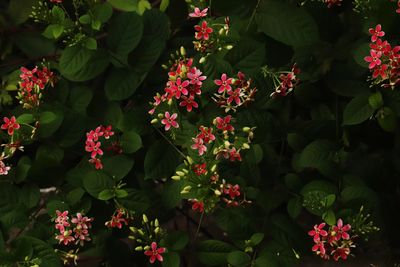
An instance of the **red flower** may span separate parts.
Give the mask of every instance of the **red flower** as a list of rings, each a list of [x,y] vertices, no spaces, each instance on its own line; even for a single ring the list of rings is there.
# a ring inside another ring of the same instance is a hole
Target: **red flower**
[[[152,242],[151,244],[151,248],[143,253],[145,254],[145,255],[150,257],[150,263],[153,264],[156,260],[156,259],[161,262],[163,261],[163,258],[161,254],[166,252],[166,249],[162,247],[158,248],[157,249],[157,244],[156,242]]]
[[[377,41],[379,37],[383,37],[385,34],[385,32],[381,31],[381,25],[380,24],[376,25],[375,29],[370,27],[369,32],[372,36],[371,35],[371,40],[372,42],[376,42]]]
[[[193,149],[197,149],[200,156],[202,156],[203,155],[206,150],[207,152],[207,148],[204,144],[204,140],[200,138],[192,138],[194,143],[191,147]]]
[[[332,251],[333,257],[335,261],[338,261],[340,257],[341,258],[344,260],[346,260],[348,255],[350,254],[350,248],[345,247],[341,248],[337,248],[337,249]]]
[[[166,112],[165,113],[165,118],[160,122],[165,125],[165,131],[168,131],[171,127],[171,126],[175,128],[179,128],[179,124],[175,121],[178,115],[177,114],[177,113],[172,114],[171,116],[168,111]]]
[[[229,115],[224,118],[218,117],[215,120],[216,127],[220,130],[225,131],[234,131],[234,127],[230,124],[231,119],[231,115]]]
[[[103,131],[103,135],[105,139],[108,139],[115,134],[114,133],[112,130],[112,126],[110,125],[105,127],[103,125],[101,128],[102,133]]]
[[[224,189],[224,194],[225,194],[229,195],[231,199],[235,199],[235,197],[237,197],[241,195],[240,190],[240,186],[238,184],[234,185],[228,184]]]
[[[197,31],[195,35],[195,38],[199,40],[201,39],[208,40],[209,38],[209,33],[210,35],[213,31],[213,30],[210,26],[209,28],[206,21],[203,21],[201,24],[201,26],[198,25],[194,26],[195,30]]]
[[[65,227],[69,227],[70,226],[68,214],[68,211],[61,212],[58,210],[56,210],[57,219],[56,217],[55,222],[56,223],[55,228],[59,230],[60,232],[64,232]]]
[[[193,170],[197,176],[199,176],[203,174],[206,174],[207,172],[206,163],[201,163],[203,164],[198,164],[194,165]]]
[[[59,239],[59,243],[63,243],[65,245],[69,245],[67,244],[71,243],[75,241],[75,239],[72,235],[72,230],[64,230],[66,231],[61,231],[60,234],[55,237],[58,241]]]
[[[102,169],[103,167],[103,165],[100,159],[96,158],[92,158],[88,161],[92,164],[94,164],[96,169]]]
[[[227,78],[227,75],[224,73],[223,73],[220,80],[216,79],[214,82],[216,85],[220,86],[218,90],[218,93],[223,93],[225,91],[229,92],[232,88],[231,85],[233,81],[233,79],[231,78]]]
[[[14,130],[18,130],[20,127],[20,126],[16,121],[15,115],[14,117],[13,115],[10,119],[6,117],[3,118],[4,122],[5,123],[1,125],[1,129],[5,130],[6,128],[9,135],[12,136],[14,132]]]
[[[178,78],[175,83],[171,84],[171,88],[175,94],[176,99],[179,99],[181,95],[181,94],[186,95],[188,95],[188,89],[186,88],[189,84],[189,81],[186,80],[182,82],[181,79],[182,78]]]
[[[234,101],[238,105],[240,105],[241,101],[240,97],[241,95],[241,89],[239,88],[234,90],[228,91],[229,98],[227,99],[227,103],[229,104]]]
[[[201,10],[197,7],[195,7],[194,10],[194,12],[189,14],[189,17],[195,18],[199,18],[207,16],[208,8],[206,8],[200,11]]]
[[[12,168],[10,167],[5,165],[5,164],[1,159],[0,162],[0,175],[7,175],[9,170]]]
[[[198,103],[194,101],[194,96],[190,95],[192,96],[186,97],[184,96],[182,101],[181,101],[179,105],[183,107],[186,107],[187,111],[190,112],[192,111],[193,107],[196,108],[198,108]]]
[[[328,8],[330,8],[334,6],[341,6],[342,2],[342,0],[325,0],[325,4],[326,3]]]
[[[315,243],[319,242],[320,238],[320,236],[324,236],[323,237],[328,235],[327,231],[324,230],[323,228],[324,228],[326,224],[324,223],[319,224],[321,225],[315,225],[313,230],[309,231],[308,234],[308,235],[313,236],[313,239]]]
[[[365,61],[370,63],[369,65],[369,69],[373,69],[376,65],[377,66],[381,65],[381,62],[380,57],[382,56],[382,52],[377,51],[373,50],[370,50],[370,56],[366,56],[364,59]]]
[[[187,74],[188,79],[190,79],[190,84],[197,85],[197,86],[201,86],[203,81],[208,77],[204,76],[201,76],[202,72],[198,69],[194,67]]]
[[[210,143],[215,140],[215,135],[212,133],[213,129],[208,127],[200,126],[199,131],[200,129],[200,132],[197,137],[203,139],[204,143]]]
[[[396,13],[399,13],[400,15],[400,0],[397,2],[398,8],[396,9]]]
[[[235,149],[237,148],[233,147],[229,152],[229,157],[230,161],[234,161],[236,160],[240,161],[242,160],[241,157],[240,152]]]
[[[339,219],[337,222],[337,226],[333,226],[333,230],[335,233],[335,239],[338,240],[342,238],[346,240],[350,239],[350,237],[348,233],[346,232],[349,231],[351,229],[351,225],[349,224],[343,226],[343,222],[342,219]]]
[[[125,213],[123,209],[118,209],[117,211],[117,215],[112,215],[112,216],[111,220],[105,223],[105,227],[106,226],[110,228],[114,228],[116,227],[120,229],[122,228],[123,223],[126,225],[128,225],[128,223],[126,219],[122,217],[126,214]]]
[[[324,244],[323,242],[318,240],[314,246],[312,247],[312,251],[317,253],[318,254],[325,255],[326,251],[325,246],[324,248]]]
[[[55,3],[62,3],[62,0],[50,0],[50,2]]]
[[[204,211],[204,203],[201,201],[199,201],[195,199],[191,201],[192,203],[192,209],[193,211],[197,211],[197,210],[201,213],[205,212]]]
[[[98,155],[103,155],[103,152],[100,147],[101,146],[101,142],[98,142],[88,141],[87,140],[85,149],[87,152],[91,152],[91,158],[95,158],[97,154]]]
[[[386,79],[387,77],[386,71],[388,67],[388,65],[384,64],[380,65],[382,66],[377,66],[374,70],[372,77],[374,78],[378,78],[376,77],[381,76],[382,79]]]
[[[91,130],[90,132],[86,134],[87,136],[87,141],[94,141],[94,142],[98,141],[99,137],[103,136],[104,132],[102,130],[103,126],[98,126],[95,130]]]

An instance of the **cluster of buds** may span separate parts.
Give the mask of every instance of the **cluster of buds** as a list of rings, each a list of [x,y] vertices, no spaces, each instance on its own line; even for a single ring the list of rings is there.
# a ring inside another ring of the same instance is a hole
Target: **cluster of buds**
[[[161,124],[165,126],[166,132],[172,128],[179,128],[179,123],[176,121],[178,114],[171,111],[171,107],[175,107],[178,106],[184,109],[188,112],[190,112],[199,107],[198,100],[202,92],[202,86],[203,82],[206,78],[200,70],[193,66],[193,58],[187,58],[185,49],[181,47],[180,51],[175,54],[171,55],[170,68],[164,65],[164,69],[169,69],[168,76],[168,80],[164,89],[164,95],[157,94],[154,98],[154,102],[150,103],[152,107],[148,114],[154,115],[157,108],[164,109],[156,115],[158,116],[152,120],[152,123],[158,123],[161,119]],[[176,101],[176,105],[172,104]]]
[[[224,72],[221,76],[221,79],[217,79],[213,82],[219,87],[217,92],[214,96],[213,100],[217,103],[218,106],[224,108],[226,113],[231,110],[236,111],[239,107],[244,106],[255,100],[254,99],[254,96],[257,90],[255,87],[252,87],[252,80],[250,79],[247,80],[242,72],[238,72],[237,79],[232,78],[228,78]]]
[[[322,223],[318,225],[315,225],[313,230],[309,231],[308,234],[313,237],[314,244],[311,250],[318,255],[323,259],[328,260],[332,257],[337,262],[340,258],[345,261],[350,253],[350,249],[356,247],[352,240],[356,236],[351,236],[348,232],[352,229],[350,224],[343,225],[342,219],[339,219],[335,225],[326,230],[325,229],[326,224]]]
[[[208,16],[208,8],[201,9],[198,7],[194,7],[192,13],[188,13],[190,18],[199,18],[201,19],[198,24],[194,26],[195,32],[195,41],[193,41],[194,46],[195,50],[205,54],[211,53],[215,50],[222,50],[222,46],[228,50],[232,48],[232,45],[227,44],[224,39],[228,34],[230,27],[230,20],[227,16],[223,24],[219,23],[214,23],[208,19],[202,19]],[[202,61],[206,60],[203,57]]]
[[[129,237],[130,239],[135,240],[136,244],[135,251],[144,251],[144,255],[148,256],[151,264],[155,263],[156,260],[162,262],[163,258],[162,254],[166,252],[166,248],[159,246],[160,241],[164,234],[164,231],[160,227],[158,220],[156,219],[153,221],[149,221],[146,215],[143,214],[141,225],[140,227],[130,227],[131,234]]]
[[[89,230],[91,227],[91,222],[95,219],[84,216],[83,217],[81,213],[77,213],[75,218],[74,216],[70,221],[68,214],[68,211],[61,212],[57,210],[56,213],[56,217],[54,221],[55,223],[55,228],[60,232],[56,235],[55,239],[59,241],[60,244],[68,245],[71,243],[79,244],[83,246],[85,241],[87,242],[92,240],[89,236]]]
[[[106,227],[113,228],[117,228],[121,229],[123,225],[127,226],[132,219],[132,217],[129,211],[123,208],[120,208],[116,209],[111,217],[110,221],[107,221],[105,224]]]
[[[21,81],[19,84],[19,88],[17,98],[23,106],[23,108],[30,109],[39,106],[41,102],[42,96],[42,92],[49,83],[54,88],[54,83],[56,79],[55,76],[46,66],[42,65],[41,69],[37,66],[31,70],[24,67],[20,69],[22,73],[20,75]]]
[[[88,161],[93,164],[94,164],[95,168],[98,169],[102,169],[103,167],[102,162],[100,158],[104,153],[101,147],[102,144],[99,139],[103,138],[107,140],[112,136],[115,134],[112,130],[112,126],[99,126],[94,130],[92,130],[86,134],[85,150],[90,153],[91,153],[91,159]]]
[[[365,57],[364,60],[369,63],[369,69],[371,70],[372,76],[373,84],[380,85],[385,88],[392,88],[392,89],[400,83],[400,46],[392,47],[388,41],[382,39],[385,33],[379,23],[375,28],[370,28],[369,32],[371,35],[370,51],[370,55]]]
[[[274,72],[269,70],[267,66],[266,66],[262,69],[264,76],[269,77],[273,80],[274,86],[274,92],[272,92],[270,96],[273,98],[281,96],[286,96],[291,92],[292,92],[299,82],[299,78],[296,76],[300,73],[300,69],[296,66],[298,65],[294,64],[291,69],[291,71],[284,71]]]

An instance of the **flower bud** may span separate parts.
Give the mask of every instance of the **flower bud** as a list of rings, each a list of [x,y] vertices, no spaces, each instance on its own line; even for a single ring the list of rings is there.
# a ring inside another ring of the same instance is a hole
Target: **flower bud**
[[[216,196],[220,196],[222,194],[221,191],[217,190],[214,191],[214,192]]]
[[[193,164],[193,161],[191,157],[189,156],[187,156],[187,159],[190,165]]]
[[[150,246],[146,245],[144,248],[144,250],[149,250],[150,248]]]
[[[151,124],[155,124],[158,123],[158,119],[154,118],[156,119],[151,120]]]
[[[182,45],[180,48],[180,53],[183,57],[184,56],[186,55],[186,51],[184,47]]]
[[[191,186],[187,186],[182,189],[185,191],[190,191],[192,187]]]
[[[211,167],[211,171],[214,172],[216,171],[217,165],[215,164]]]
[[[163,69],[167,70],[168,68],[168,66],[164,64],[162,66]]]
[[[201,57],[199,61],[200,65],[201,64],[205,63],[206,59],[205,57]]]
[[[186,174],[188,174],[190,172],[186,169],[182,169],[182,171]]]
[[[142,251],[143,249],[143,247],[141,246],[139,246],[135,248],[135,251]]]
[[[159,227],[159,223],[158,219],[155,219],[154,224],[156,227]]]
[[[142,229],[139,229],[138,232],[141,236],[144,236],[144,233]]]
[[[220,35],[224,35],[225,33],[225,29],[223,28],[221,28],[218,33]]]
[[[144,213],[143,215],[143,222],[148,223],[148,219],[146,215]]]
[[[243,149],[250,149],[250,147],[248,143],[244,143],[242,146]]]
[[[175,173],[179,176],[185,176],[185,173],[181,171],[178,171]]]
[[[180,176],[176,175],[177,176],[173,176],[170,178],[176,181],[178,181],[182,178]]]
[[[157,117],[161,119],[164,118],[164,115],[161,113],[160,113],[156,116],[159,116]]]
[[[224,145],[227,149],[230,145],[230,142],[226,140],[224,143]]]
[[[130,230],[134,233],[138,232],[136,231],[138,230],[134,227],[129,227]]]
[[[224,47],[228,50],[231,50],[233,47],[233,45],[227,45]]]
[[[157,234],[160,232],[160,228],[158,227],[156,227],[154,231],[156,235]]]
[[[249,127],[244,127],[242,128],[243,132],[247,133],[251,131],[251,128]]]
[[[172,99],[169,99],[167,103],[170,107],[172,104]]]

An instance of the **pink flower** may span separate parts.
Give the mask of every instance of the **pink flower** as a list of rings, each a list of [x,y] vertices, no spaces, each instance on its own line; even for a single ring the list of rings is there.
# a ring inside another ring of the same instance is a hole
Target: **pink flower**
[[[171,126],[175,128],[179,128],[179,124],[175,121],[178,115],[175,113],[171,115],[170,114],[167,110],[164,115],[166,117],[160,122],[165,125],[165,131],[168,131],[171,127]]]
[[[117,228],[121,229],[123,225],[123,223],[126,225],[128,225],[128,223],[126,219],[122,217],[126,214],[125,213],[123,209],[118,209],[117,212],[117,214],[112,215],[112,216],[111,220],[105,223],[105,227],[106,226],[110,228]]]
[[[112,130],[112,126],[110,125],[105,127],[103,126],[102,125],[101,129],[103,133],[103,135],[105,139],[108,139],[115,134],[114,133]]]
[[[351,225],[349,224],[343,226],[343,222],[342,219],[339,219],[337,222],[337,226],[333,226],[333,230],[335,233],[335,239],[337,240],[342,239],[340,238],[347,240],[351,238],[347,232],[348,231],[351,229]]]
[[[240,105],[241,101],[240,97],[241,95],[241,89],[239,88],[234,90],[228,91],[229,98],[227,99],[227,103],[229,104],[233,102],[234,100],[237,105]]]
[[[232,89],[231,85],[233,81],[233,79],[231,78],[227,78],[227,75],[224,73],[223,73],[220,80],[217,79],[213,82],[217,85],[220,86],[218,90],[218,93],[223,93],[224,91],[228,91],[228,92]]]
[[[229,115],[224,118],[218,117],[215,120],[216,127],[220,130],[225,131],[234,131],[234,127],[230,124],[231,119],[231,115]]]
[[[87,152],[91,152],[91,158],[95,158],[97,154],[98,155],[103,155],[103,152],[100,147],[101,146],[101,142],[98,142],[88,141],[87,140],[85,149]]]
[[[193,107],[196,108],[198,108],[198,103],[194,101],[194,96],[190,95],[189,97],[185,97],[185,96],[181,99],[183,99],[180,103],[179,105],[183,107],[186,107],[187,111],[190,112],[192,111]]]
[[[194,26],[195,30],[197,31],[195,35],[195,38],[199,40],[201,39],[208,40],[209,38],[209,33],[210,35],[213,31],[213,30],[210,26],[209,28],[206,21],[202,21],[201,26],[198,25]]]
[[[234,146],[230,151],[229,149],[229,158],[231,162],[232,160],[232,162],[236,160],[240,161],[242,160],[239,150],[238,152]]]
[[[195,199],[191,201],[192,205],[192,209],[193,211],[197,211],[197,210],[201,213],[205,212],[204,211],[204,203],[201,201],[197,201],[199,200]]]
[[[324,248],[324,244],[323,242],[318,240],[317,242],[316,240],[316,244],[312,247],[312,251],[317,253],[318,254],[325,255],[326,251],[325,246]]]
[[[200,133],[197,136],[197,138],[199,138],[203,139],[204,143],[210,143],[215,140],[215,135],[212,133],[213,129],[208,127],[200,126],[199,131],[200,129]]]
[[[50,2],[55,3],[62,3],[62,0],[50,0]]]
[[[369,69],[373,69],[376,65],[377,66],[381,65],[381,62],[380,57],[382,56],[382,52],[378,52],[374,50],[370,50],[370,56],[366,56],[364,59],[365,61],[370,63],[369,65]]]
[[[156,259],[161,262],[163,261],[163,258],[161,254],[165,253],[166,251],[166,249],[162,247],[158,248],[157,249],[157,244],[156,242],[152,242],[151,244],[151,248],[150,249],[144,252],[145,255],[150,257],[150,263],[153,264],[156,260]]]
[[[104,126],[100,126],[95,129],[96,130],[91,130],[90,132],[86,134],[87,136],[87,141],[94,141],[94,142],[98,141],[99,137],[103,136],[104,132],[102,131],[102,127]]]
[[[317,243],[320,239],[320,236],[322,236],[324,237],[328,235],[327,231],[324,230],[323,228],[324,228],[326,224],[324,223],[319,224],[321,225],[315,225],[313,230],[309,231],[308,234],[308,235],[313,236],[313,241]]]
[[[67,244],[71,243],[75,241],[75,239],[72,235],[72,230],[64,230],[66,231],[61,231],[61,234],[56,236],[55,238],[60,241],[59,242],[59,243],[63,243],[65,245],[69,245]]]
[[[1,159],[0,162],[0,175],[7,175],[9,170],[12,168],[10,167],[5,165],[5,164]]]
[[[64,232],[65,227],[69,227],[70,226],[68,214],[68,211],[65,211],[61,212],[58,210],[56,210],[56,215],[55,224],[56,222],[55,228],[59,230],[60,232]]]
[[[1,125],[1,129],[5,130],[6,128],[9,135],[12,136],[14,132],[14,130],[18,130],[20,128],[20,124],[17,123],[16,120],[15,116],[12,116],[10,119],[6,117],[3,118],[4,122],[5,123]]]
[[[197,7],[195,7],[194,10],[194,12],[189,14],[189,17],[196,18],[206,17],[207,16],[208,8],[206,8],[200,11],[201,10]]]
[[[386,33],[381,30],[381,25],[380,24],[376,25],[375,29],[370,27],[369,32],[372,36],[371,35],[371,40],[372,42],[376,42],[377,41],[379,37],[383,37],[385,34]]]
[[[201,156],[207,151],[207,147],[204,144],[204,143],[203,139],[199,138],[192,138],[194,143],[191,147],[193,149],[198,150],[199,155]]]
[[[88,161],[92,164],[94,164],[96,169],[102,169],[103,167],[103,165],[100,159],[98,158],[92,158]]]
[[[190,80],[190,84],[197,85],[197,86],[201,86],[203,81],[208,77],[204,76],[201,76],[202,72],[198,69],[194,67],[194,68],[191,69],[190,72],[187,73],[187,76]]]
[[[188,89],[186,88],[189,84],[189,81],[186,80],[182,82],[181,79],[182,78],[178,78],[175,83],[174,82],[171,86],[171,88],[175,93],[176,100],[177,99],[179,99],[181,95],[181,94],[186,95],[188,95]]]
[[[400,14],[400,0],[397,2],[398,9],[397,7],[396,12],[396,13]]]
[[[344,260],[346,260],[348,255],[350,254],[350,248],[345,247],[341,248],[337,248],[336,250],[332,251],[333,257],[335,261],[338,261],[340,257],[341,258]]]
[[[381,76],[382,79],[386,79],[387,77],[386,71],[388,67],[388,65],[384,64],[380,65],[382,66],[377,66],[374,70],[374,71],[372,75],[373,78],[378,78],[376,77]]]
[[[235,199],[237,197],[241,195],[240,190],[240,186],[237,184],[233,186],[232,184],[227,184],[223,191],[224,191],[224,194],[229,195],[231,199]]]

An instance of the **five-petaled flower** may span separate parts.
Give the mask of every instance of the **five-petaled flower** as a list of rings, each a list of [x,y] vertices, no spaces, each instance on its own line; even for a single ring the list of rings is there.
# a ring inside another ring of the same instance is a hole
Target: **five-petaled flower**
[[[214,83],[219,86],[218,93],[223,93],[225,91],[229,92],[232,88],[231,85],[233,81],[233,79],[231,78],[227,78],[227,75],[224,73],[223,73],[220,80],[218,79],[214,80]]]
[[[195,7],[193,12],[189,14],[189,17],[196,18],[206,17],[207,16],[208,8],[206,8],[202,10],[201,10],[197,7]]]
[[[171,116],[170,114],[167,110],[164,115],[165,117],[166,118],[162,119],[161,123],[165,125],[165,131],[168,131],[171,127],[171,126],[175,128],[179,128],[179,124],[175,121],[178,115],[176,114],[178,113],[173,113]]]
[[[231,115],[227,115],[227,116],[223,118],[219,117],[216,117],[215,120],[216,127],[220,130],[225,131],[234,131],[234,127],[230,124],[231,118],[232,118]]]
[[[202,21],[201,26],[199,25],[194,26],[195,30],[197,31],[195,34],[195,38],[199,40],[202,39],[207,40],[209,39],[209,35],[213,32],[213,30],[210,26],[209,28],[206,20]]]
[[[192,144],[191,148],[197,150],[198,150],[199,155],[201,156],[207,151],[207,147],[204,144],[204,140],[201,138],[192,138],[194,143],[195,144]]]
[[[192,209],[193,211],[197,211],[201,213],[205,212],[204,211],[204,203],[203,201],[199,201],[196,199],[192,199],[194,200],[191,200],[192,205]]]
[[[0,162],[0,175],[7,175],[9,170],[12,168],[10,167],[5,165],[5,164],[1,159]]]
[[[313,236],[314,242],[315,242],[319,241],[321,236],[323,236],[324,237],[328,235],[327,231],[322,228],[324,228],[326,224],[324,223],[320,223],[322,224],[316,225],[315,224],[314,229],[308,232],[308,235]]]
[[[371,40],[372,42],[376,42],[377,41],[379,37],[383,37],[385,34],[386,33],[382,31],[382,28],[380,24],[377,24],[375,28],[371,28],[370,27],[369,32],[372,36],[371,35]]]
[[[8,133],[11,137],[14,133],[14,130],[18,130],[20,127],[20,125],[16,120],[15,116],[13,116],[10,118],[5,117],[3,118],[4,122],[1,126],[1,129],[6,130],[6,128]]]
[[[157,260],[161,262],[163,261],[163,257],[164,256],[160,255],[166,252],[166,249],[162,247],[157,247],[157,243],[156,242],[152,242],[150,248],[146,251],[143,253],[151,258],[149,260],[152,265],[156,260]]]
[[[347,240],[351,237],[350,236],[347,232],[351,229],[351,225],[349,224],[343,225],[343,223],[342,219],[338,219],[337,224],[336,226],[333,226],[333,230],[335,234],[335,239],[338,240],[342,238],[343,239]]]
[[[374,66],[378,66],[381,65],[381,61],[380,59],[382,55],[382,52],[373,50],[370,50],[370,56],[366,56],[364,59],[365,61],[370,63],[369,65],[369,69],[372,69],[376,67]]]

